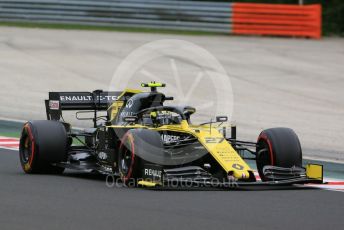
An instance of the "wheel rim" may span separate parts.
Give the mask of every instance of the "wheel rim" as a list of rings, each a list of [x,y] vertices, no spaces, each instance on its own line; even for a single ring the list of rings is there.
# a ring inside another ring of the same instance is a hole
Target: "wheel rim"
[[[127,175],[128,173],[131,162],[131,156],[130,152],[126,147],[123,152],[125,153],[122,154],[121,161],[121,168],[124,174]]]
[[[269,165],[271,162],[269,155],[270,156],[267,144],[263,141],[262,141],[257,145],[259,146],[257,150],[257,167],[258,169],[262,169],[265,165]]]
[[[24,163],[28,163],[30,158],[32,154],[31,150],[32,142],[31,143],[30,139],[28,135],[25,139],[23,151],[22,156],[23,154],[23,161]]]

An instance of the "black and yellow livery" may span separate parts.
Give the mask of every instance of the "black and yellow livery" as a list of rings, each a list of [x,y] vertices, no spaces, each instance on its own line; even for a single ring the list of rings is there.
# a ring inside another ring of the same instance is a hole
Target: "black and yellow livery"
[[[29,121],[24,126],[20,142],[20,159],[23,169],[27,173],[62,173],[65,168],[82,170],[97,171],[104,174],[117,176],[126,184],[154,187],[160,187],[174,185],[182,186],[186,183],[190,186],[203,186],[228,187],[250,185],[284,185],[308,183],[322,183],[322,165],[302,165],[302,151],[298,138],[293,130],[286,128],[275,128],[264,130],[258,137],[257,143],[237,140],[236,135],[236,126],[222,126],[227,123],[227,116],[217,116],[216,120],[200,124],[192,124],[192,116],[197,110],[190,105],[167,106],[164,102],[174,99],[158,91],[157,87],[166,87],[161,83],[151,82],[140,85],[151,89],[147,92],[131,89],[127,89],[121,92],[105,92],[98,90],[91,92],[49,92],[49,100],[45,100],[47,116],[47,120],[41,121]],[[82,131],[74,131],[69,123],[65,122],[62,115],[63,110],[77,110],[75,118],[86,120],[83,113],[92,112],[93,127]],[[261,181],[257,181],[254,172],[246,161],[255,161]],[[230,137],[227,137],[226,127],[231,127]],[[75,139],[79,144],[75,145]]]

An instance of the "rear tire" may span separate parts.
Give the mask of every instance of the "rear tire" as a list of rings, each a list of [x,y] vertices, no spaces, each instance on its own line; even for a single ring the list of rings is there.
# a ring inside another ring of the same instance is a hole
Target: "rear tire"
[[[64,168],[53,166],[52,163],[56,163],[66,161],[67,157],[67,136],[65,128],[63,124],[57,121],[41,120],[43,121],[30,121],[24,124],[20,138],[19,155],[21,165],[25,173],[40,173],[59,174],[64,172]]]
[[[263,181],[268,181],[269,179],[264,176],[263,171],[263,167],[267,165],[289,168],[294,166],[298,167],[302,167],[302,151],[300,143],[298,138],[296,134],[292,129],[286,128],[271,128],[261,132],[258,138],[256,151],[257,153],[257,157],[256,161],[258,172],[260,176]]]

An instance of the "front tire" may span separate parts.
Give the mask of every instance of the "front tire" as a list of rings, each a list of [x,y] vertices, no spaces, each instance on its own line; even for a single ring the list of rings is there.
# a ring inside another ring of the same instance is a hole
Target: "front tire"
[[[135,149],[134,138],[133,134],[132,134],[129,129],[122,138],[120,144],[118,152],[118,168],[120,176],[121,179],[123,183],[127,185],[131,184],[135,186],[136,185],[135,180],[137,178],[139,169],[138,166],[138,160],[139,160],[135,153]]]
[[[51,164],[66,161],[67,155],[67,136],[65,128],[63,124],[57,121],[52,121],[44,120],[42,121],[30,121],[24,124],[21,134],[20,140],[19,151],[20,162],[24,172],[29,174],[34,173],[40,173],[59,174],[64,172],[64,168],[58,167]]]
[[[149,154],[154,155],[163,155],[163,144],[160,136],[158,132],[152,130],[144,129],[129,129],[122,138],[120,144],[118,152],[118,162],[117,160],[118,169],[121,179],[126,185],[131,186],[136,186],[139,178],[143,176],[141,171],[144,163],[150,162],[154,164],[154,159],[151,161],[147,160],[146,156]]]
[[[260,176],[263,181],[268,181],[269,179],[264,176],[263,171],[264,166],[268,165],[287,168],[290,168],[294,166],[298,167],[302,167],[302,151],[299,139],[295,132],[291,129],[287,128],[271,128],[261,132],[258,138],[256,151],[257,153],[257,157],[256,161],[258,172]]]

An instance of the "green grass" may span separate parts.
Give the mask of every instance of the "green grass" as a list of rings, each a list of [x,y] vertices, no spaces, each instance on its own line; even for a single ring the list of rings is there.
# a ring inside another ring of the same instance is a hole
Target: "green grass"
[[[0,136],[8,137],[19,138],[20,136],[20,131],[16,132],[2,132],[1,131]]]
[[[24,123],[18,122],[6,121],[0,120],[0,136],[12,137],[19,138],[23,124]]]
[[[82,30],[105,31],[129,32],[151,33],[168,34],[192,35],[229,35],[225,33],[208,32],[198,31],[184,31],[168,29],[157,29],[141,28],[121,27],[101,26],[79,25],[75,24],[71,24],[49,23],[44,23],[24,22],[0,22],[0,26],[20,27],[27,28],[39,28],[52,29],[75,30]]]
[[[19,138],[20,137],[23,124],[24,123],[17,122],[0,120],[0,136],[9,137]],[[80,146],[83,144],[81,143],[86,141],[84,137],[79,137],[79,138],[82,142],[81,142],[75,138],[73,138],[73,145]]]
[[[80,137],[78,138],[82,141],[77,140],[79,139],[73,138],[73,142],[72,145],[75,146],[83,146],[83,143],[85,143],[85,138],[84,137]]]

